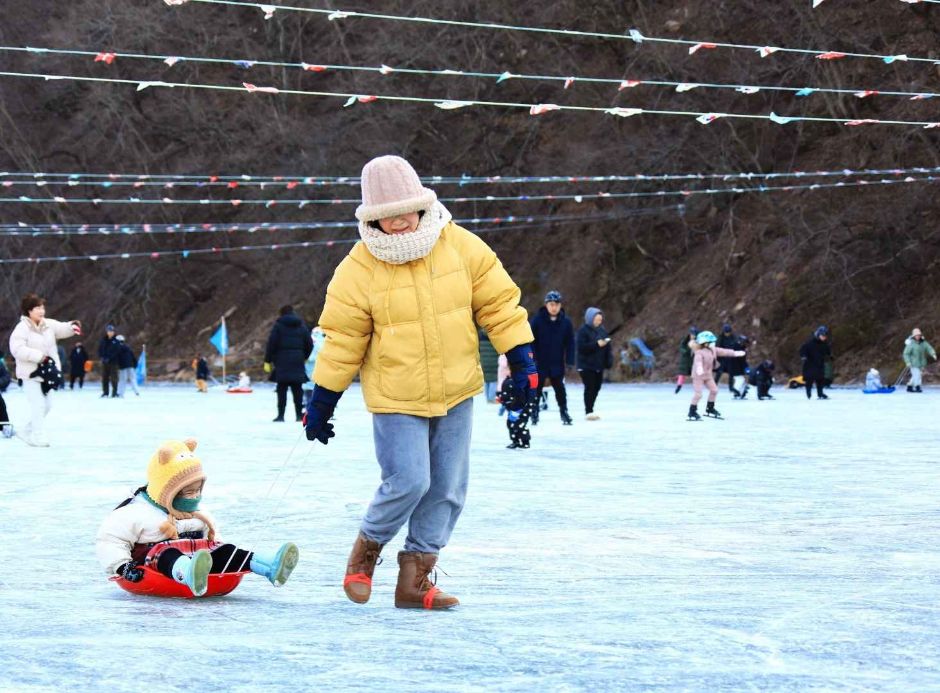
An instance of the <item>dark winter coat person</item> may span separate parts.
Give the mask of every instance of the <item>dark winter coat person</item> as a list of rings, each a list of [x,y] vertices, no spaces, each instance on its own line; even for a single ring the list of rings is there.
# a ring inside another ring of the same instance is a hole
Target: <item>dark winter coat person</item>
[[[137,360],[130,346],[126,344],[123,340],[119,340],[120,344],[120,347],[117,354],[117,362],[120,370],[136,368]]]
[[[480,363],[483,374],[485,389],[485,397],[488,402],[495,401],[498,388],[498,363],[499,355],[483,329],[478,330]]]
[[[773,399],[769,392],[773,384],[773,374],[775,367],[774,362],[770,360],[765,360],[751,373],[750,380],[757,388],[759,400],[768,399]]]
[[[268,339],[265,354],[265,370],[269,372],[273,366],[273,378],[277,385],[277,415],[274,421],[284,421],[287,390],[291,390],[295,412],[296,420],[302,420],[303,395],[302,386],[308,380],[304,364],[314,348],[310,329],[294,311],[292,306],[286,305],[279,310],[280,315],[273,327]]]
[[[722,331],[717,340],[716,347],[722,349],[733,351],[738,348],[738,338],[735,334],[731,325],[727,323],[722,325]],[[719,382],[723,372],[728,374],[728,380],[729,390],[733,390],[734,378],[731,357],[721,357],[717,359],[719,365],[714,375],[716,383]]]
[[[827,362],[831,360],[832,354],[828,340],[830,332],[826,326],[820,326],[814,333],[812,338],[802,345],[799,352],[802,362],[802,372],[807,398],[811,398],[812,388],[815,383],[818,399],[828,399],[823,390]]]
[[[0,349],[0,436],[5,437],[12,437],[12,425],[10,422],[6,404],[3,397],[3,393],[11,383],[12,379],[7,369],[3,358],[5,354]]]
[[[383,547],[407,524],[404,550],[399,553],[395,606],[401,608],[447,609],[459,603],[432,583],[430,576],[462,510],[468,488],[474,396],[484,389],[476,325],[484,328],[498,353],[506,354],[518,390],[506,408],[524,412],[534,405],[538,377],[531,349],[532,334],[525,309],[519,305],[520,291],[493,252],[480,237],[453,223],[451,215],[405,159],[385,155],[367,162],[361,173],[362,203],[356,210],[360,239],[338,266],[328,287],[320,324],[327,337],[313,370],[314,390],[306,415],[306,438],[326,443],[334,434],[331,418],[341,395],[359,372],[365,405],[373,415],[373,436],[382,479],[361,523],[347,563],[343,586],[349,600],[365,604],[372,595],[372,577]]]
[[[566,368],[574,366],[576,352],[573,325],[563,309],[561,293],[553,290],[546,294],[544,304],[529,322],[534,336],[533,349],[539,376],[539,395],[540,399],[547,379],[551,380],[563,424],[570,425],[571,419],[567,410],[567,399],[564,381]]]
[[[98,355],[102,368],[102,397],[118,397],[119,366],[117,361],[120,348],[120,344],[117,338],[115,326],[109,323],[106,327],[106,333],[99,343]]]
[[[613,365],[613,356],[610,344],[611,340],[603,326],[603,312],[594,306],[585,311],[585,322],[578,330],[576,342],[577,348],[577,367],[584,386],[584,399],[586,419],[592,421],[600,418],[594,411],[594,406],[603,382],[603,371]]]
[[[86,373],[85,366],[89,359],[87,352],[82,343],[78,343],[72,350],[69,355],[69,361],[70,389],[74,389],[74,385],[77,379],[79,383],[80,390],[83,386],[84,378]]]
[[[695,326],[690,326],[688,333],[680,342],[679,349],[679,357],[675,393],[678,394],[684,385],[686,379],[692,375],[693,359],[694,355],[691,347],[691,343],[699,332]]]

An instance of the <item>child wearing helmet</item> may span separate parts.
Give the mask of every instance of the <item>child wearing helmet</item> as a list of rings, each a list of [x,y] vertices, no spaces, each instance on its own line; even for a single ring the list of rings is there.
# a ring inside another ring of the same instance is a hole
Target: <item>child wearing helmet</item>
[[[147,471],[147,483],[118,505],[102,523],[96,538],[96,556],[107,574],[121,577],[130,582],[140,582],[144,577],[143,565],[187,587],[197,597],[206,594],[209,574],[234,573],[249,570],[268,579],[275,586],[284,585],[296,565],[300,553],[294,543],[284,543],[274,554],[262,555],[217,540],[217,529],[212,516],[201,507],[202,491],[206,479],[200,459],[195,455],[196,440],[189,439],[182,441],[171,440],[163,443],[151,459]]]
[[[698,333],[697,337],[688,344],[694,352],[692,374],[694,391],[688,415],[689,420],[696,421],[702,419],[696,410],[703,393],[703,388],[707,388],[709,392],[705,415],[714,418],[722,418],[714,405],[718,390],[713,373],[717,357],[728,358],[745,356],[747,352],[716,347],[717,337],[711,332],[706,330]]]

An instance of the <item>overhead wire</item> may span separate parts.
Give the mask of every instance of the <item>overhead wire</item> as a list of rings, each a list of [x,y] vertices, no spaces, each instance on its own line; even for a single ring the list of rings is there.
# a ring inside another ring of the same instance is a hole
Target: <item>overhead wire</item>
[[[651,109],[632,107],[605,107],[479,100],[458,100],[438,98],[290,89],[254,85],[246,82],[241,87],[228,85],[140,80],[57,74],[8,71],[0,71],[0,76],[47,80],[68,80],[82,82],[133,85],[139,91],[149,88],[175,88],[283,95],[338,97],[346,98],[346,106],[371,103],[377,101],[406,102],[430,104],[444,110],[454,110],[471,106],[479,106],[526,109],[533,117],[556,111],[586,112],[611,115],[626,118],[642,114],[695,117],[701,124],[707,125],[721,118],[770,121],[782,125],[794,122],[816,122],[856,126],[872,124],[918,126],[927,129],[940,128],[940,122],[866,118],[862,119],[815,116],[782,116],[772,112],[768,114],[752,114],[685,110]]]

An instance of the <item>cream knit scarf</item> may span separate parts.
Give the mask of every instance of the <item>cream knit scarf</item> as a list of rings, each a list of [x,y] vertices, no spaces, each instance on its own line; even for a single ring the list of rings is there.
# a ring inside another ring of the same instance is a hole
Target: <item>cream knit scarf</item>
[[[435,202],[422,217],[415,231],[410,233],[388,234],[372,227],[366,222],[359,222],[359,233],[371,254],[379,260],[395,265],[404,264],[427,256],[437,241],[443,229],[452,219],[451,213],[439,202]]]

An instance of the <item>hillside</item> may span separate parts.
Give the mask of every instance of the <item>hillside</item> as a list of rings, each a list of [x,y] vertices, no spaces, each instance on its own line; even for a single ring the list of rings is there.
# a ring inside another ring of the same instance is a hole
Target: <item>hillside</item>
[[[765,89],[755,94],[700,88],[685,92],[652,84],[620,90],[613,84],[509,79],[253,66],[115,59],[111,64],[88,57],[0,51],[1,70],[130,79],[126,85],[0,77],[0,171],[357,176],[364,161],[385,152],[405,155],[423,176],[526,176],[938,167],[938,130],[906,125],[779,124],[727,118],[702,126],[694,117],[643,115],[623,119],[603,113],[562,111],[531,117],[524,109],[479,106],[444,111],[429,104],[377,101],[343,108],[344,98],[152,87],[137,91],[135,82],[158,80],[236,86],[245,82],[287,89],[469,100],[863,119],[937,121],[936,100],[817,93],[807,97]],[[818,323],[832,325],[840,379],[855,379],[871,365],[896,373],[902,340],[915,324],[936,340],[940,242],[935,182],[758,193],[448,204],[457,218],[517,215],[610,216],[614,219],[502,227],[485,233],[534,310],[549,287],[562,290],[576,322],[587,305],[601,306],[624,337],[641,336],[658,354],[662,379],[672,375],[676,344],[690,322],[713,330],[725,320],[757,340],[752,358],[775,357],[784,373],[797,369],[796,349]],[[19,46],[300,63],[732,84],[930,92],[937,89],[940,65],[912,61],[824,60],[781,52],[764,59],[741,49],[690,50],[679,45],[353,18],[329,20],[323,15],[278,11],[267,21],[257,8],[194,3],[172,8],[156,0],[43,0],[19,5],[0,26],[0,44]],[[262,344],[279,305],[290,302],[315,322],[330,274],[350,245],[170,257],[0,265],[1,335],[10,333],[21,294],[33,289],[48,297],[51,316],[82,318],[93,337],[114,320],[134,344],[146,343],[159,375],[171,375],[205,343],[219,316],[226,313],[233,345],[233,367],[260,365]],[[811,10],[809,0],[716,2],[626,1],[521,3],[360,1],[341,6],[345,10],[617,33],[635,26],[647,36],[937,58],[940,10],[932,6],[841,0]],[[196,204],[1,204],[0,223],[122,224],[332,221],[352,219],[353,204],[297,205],[288,200],[359,196],[358,186],[278,188],[271,190],[177,188],[172,195]],[[355,238],[353,229],[251,232],[0,238],[0,255],[5,258],[157,251]],[[665,183],[647,181],[473,186],[433,185],[441,197],[651,192],[662,189],[752,187],[758,182],[708,180]],[[84,184],[56,190],[70,198],[120,197],[161,198],[162,190],[104,190]],[[200,205],[205,196],[221,200],[271,196],[277,205]],[[8,196],[54,194],[48,188],[18,189]]]

